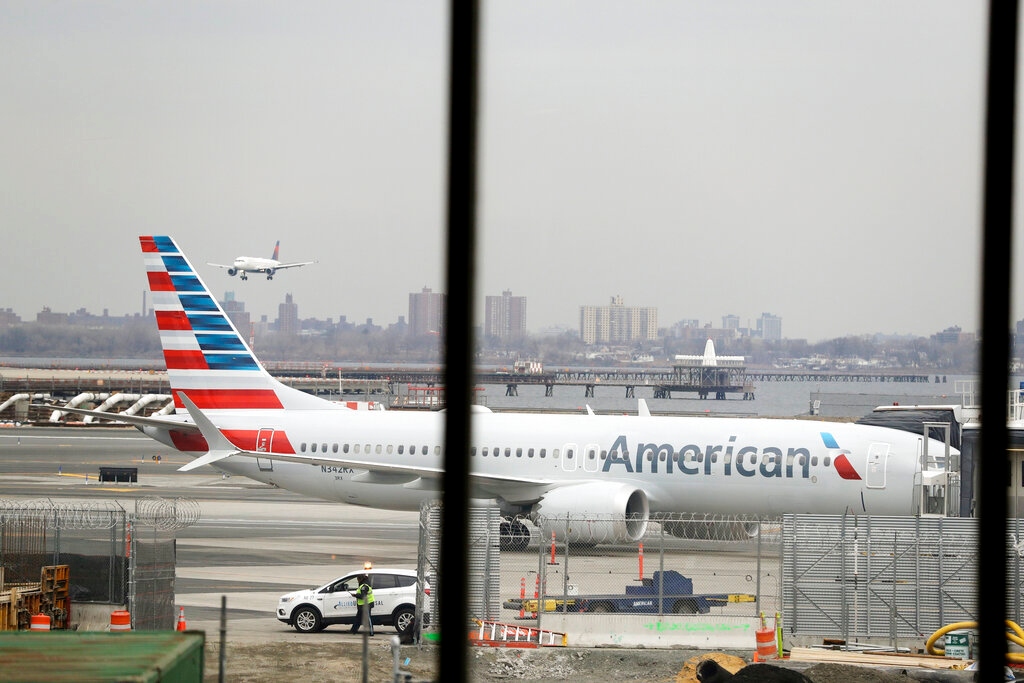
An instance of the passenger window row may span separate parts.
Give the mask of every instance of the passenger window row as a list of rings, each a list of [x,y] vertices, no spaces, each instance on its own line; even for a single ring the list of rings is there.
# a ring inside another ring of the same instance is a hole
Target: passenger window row
[[[313,443],[301,442],[299,452],[326,453],[330,452],[335,453],[341,452],[347,454],[375,454],[379,455],[384,453],[391,454],[396,453],[400,455],[407,453],[405,444],[396,446],[389,444],[385,446],[378,444],[374,445],[368,444],[341,444]],[[428,455],[431,451],[430,447],[422,445],[419,451],[421,455]],[[408,448],[408,454],[413,455],[417,454],[417,446],[411,444]],[[441,455],[441,446],[433,446],[433,455]]]
[[[411,445],[407,447],[403,444],[398,445],[344,444],[311,443],[301,442],[300,453],[310,452],[333,453],[351,453],[356,455],[365,454],[402,454],[416,455],[417,445]],[[524,454],[528,458],[538,457],[545,460],[549,449],[497,447],[474,447],[470,449],[470,456],[493,457],[513,457],[522,458]],[[690,449],[684,455],[682,460],[692,462],[703,462],[704,454]],[[669,457],[673,462],[680,462],[680,452],[668,453],[663,449],[656,454],[662,463]],[[429,446],[423,445],[418,448],[421,455],[428,455],[431,450]],[[587,449],[587,459],[594,460],[597,454],[596,449]],[[551,449],[551,457],[557,460],[560,456],[560,448]],[[570,448],[565,451],[566,458],[572,460],[576,451]],[[656,453],[649,450],[646,455],[646,461],[653,461]],[[806,458],[802,455],[796,458],[796,464],[802,467]],[[602,461],[608,459],[608,451],[602,450],[599,457]],[[441,446],[433,446],[433,455],[441,455]],[[825,455],[823,462],[825,467],[829,467],[831,458]],[[614,460],[620,458],[619,451],[614,451],[610,454]],[[818,456],[811,456],[811,463],[813,467],[817,465]],[[789,455],[786,460],[789,465],[793,465],[794,455]],[[731,454],[726,454],[724,459],[727,464],[732,462]],[[751,454],[750,463],[755,463],[758,459],[756,454]],[[718,453],[711,455],[711,462],[718,462]],[[628,460],[630,453],[626,451],[620,456]],[[765,454],[763,458],[768,459],[776,457]]]

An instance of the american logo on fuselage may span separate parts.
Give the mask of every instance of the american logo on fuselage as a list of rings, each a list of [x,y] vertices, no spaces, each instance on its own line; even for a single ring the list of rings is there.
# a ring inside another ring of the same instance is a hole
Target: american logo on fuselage
[[[790,447],[786,449],[774,446],[737,445],[738,436],[730,436],[726,444],[687,444],[676,448],[667,443],[663,444],[637,442],[631,450],[626,435],[619,435],[613,443],[603,467],[603,472],[612,472],[617,466],[629,473],[649,472],[670,474],[677,470],[684,475],[713,475],[776,478],[810,478],[812,470],[818,467],[818,458],[808,447]],[[822,456],[821,466],[827,467],[834,466],[840,477],[847,480],[862,479],[848,459],[849,451],[841,450],[831,433],[820,432],[823,443],[829,452]]]

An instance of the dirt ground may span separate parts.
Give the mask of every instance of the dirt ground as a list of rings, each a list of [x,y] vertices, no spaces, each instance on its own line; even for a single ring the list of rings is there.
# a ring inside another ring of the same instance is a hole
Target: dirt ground
[[[568,680],[578,683],[607,683],[611,681],[654,683],[697,683],[692,673],[696,659],[709,655],[703,651],[663,649],[580,648],[549,648],[538,650],[499,648],[470,648],[468,681],[475,683],[506,683],[517,681],[536,683],[561,683]],[[236,683],[272,683],[301,677],[304,683],[358,682],[362,680],[362,643],[351,641],[328,645],[296,643],[228,643],[224,680]],[[953,683],[973,681],[971,673],[918,670],[910,672],[888,671],[834,664],[818,664],[802,669],[803,681],[814,683],[897,683],[917,680]],[[401,669],[411,674],[412,683],[439,681],[438,650],[433,647],[401,646],[399,653]],[[393,657],[389,637],[377,635],[369,644],[368,680],[377,683],[394,681]],[[204,681],[211,683],[218,681],[219,646],[207,641]],[[784,680],[764,675],[761,680]]]
[[[687,658],[687,652],[668,650],[584,649],[563,648],[540,650],[528,650],[505,648],[472,648],[469,653],[470,681],[485,683],[520,681],[552,683],[570,680],[581,682],[614,680],[658,683],[675,681]],[[328,646],[296,643],[266,644],[227,644],[226,680],[248,683],[275,683],[301,673],[304,683],[360,681],[362,674],[362,645],[356,642],[343,642]],[[439,681],[438,649],[434,647],[403,646],[399,651],[402,670],[411,673],[413,682]],[[369,646],[369,680],[374,682],[393,681],[393,658],[389,638],[376,636]],[[219,646],[207,642],[205,681],[218,681]]]

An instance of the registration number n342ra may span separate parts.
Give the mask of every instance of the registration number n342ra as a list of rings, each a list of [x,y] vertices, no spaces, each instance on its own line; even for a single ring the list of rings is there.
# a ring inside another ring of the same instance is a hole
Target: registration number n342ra
[[[351,468],[346,467],[334,466],[330,466],[322,465],[321,469],[323,473],[348,474],[354,474],[355,470]]]

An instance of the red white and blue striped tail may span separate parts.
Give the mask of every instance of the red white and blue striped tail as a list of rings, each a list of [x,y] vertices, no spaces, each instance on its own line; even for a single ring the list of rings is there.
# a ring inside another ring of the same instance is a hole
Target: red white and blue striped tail
[[[199,410],[252,410],[321,409],[334,407],[332,403],[287,386],[274,379],[257,360],[240,334],[172,238],[168,236],[139,236],[166,366],[177,412],[185,412],[178,392],[184,391]]]

